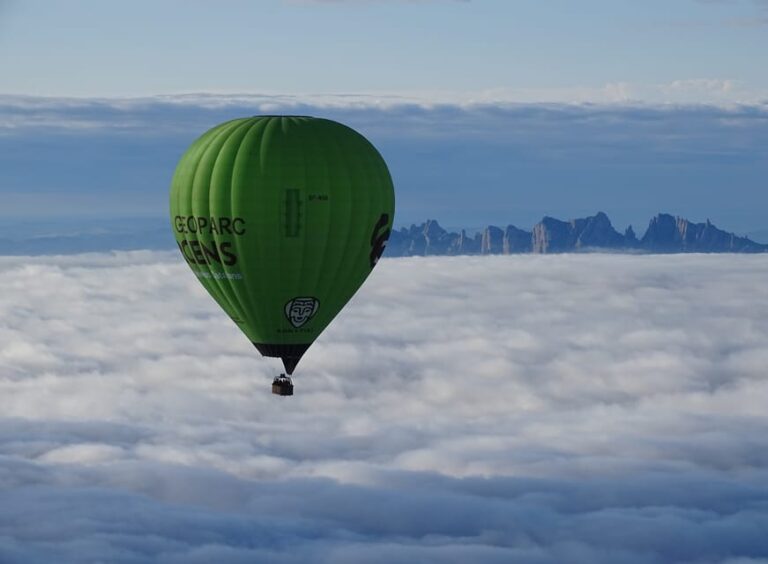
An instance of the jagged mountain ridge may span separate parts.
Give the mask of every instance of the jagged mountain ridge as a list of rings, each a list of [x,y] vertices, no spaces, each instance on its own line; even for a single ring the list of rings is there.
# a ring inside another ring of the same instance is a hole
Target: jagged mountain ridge
[[[606,214],[600,211],[594,216],[566,221],[546,216],[529,231],[510,225],[504,229],[491,225],[470,237],[463,229],[459,233],[446,231],[434,220],[393,231],[387,246],[386,256],[505,254],[530,253],[542,254],[599,250],[611,250],[659,253],[702,252],[706,253],[725,252],[745,253],[768,252],[768,246],[717,228],[708,220],[704,223],[694,223],[683,218],[661,213],[651,219],[643,237],[639,239],[630,225],[623,234],[615,230]]]

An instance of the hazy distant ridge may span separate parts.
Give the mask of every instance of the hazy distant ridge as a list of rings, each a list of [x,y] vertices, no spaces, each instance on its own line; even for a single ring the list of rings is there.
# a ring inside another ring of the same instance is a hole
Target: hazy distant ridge
[[[709,222],[696,223],[666,214],[660,214],[653,218],[642,238],[638,240],[631,226],[622,234],[615,230],[606,214],[599,211],[595,216],[565,221],[546,216],[529,231],[510,225],[505,228],[490,225],[481,231],[470,235],[466,231],[450,232],[444,229],[434,220],[393,231],[387,246],[386,256],[512,254],[527,253],[554,253],[596,250],[664,253],[695,252],[728,252],[751,253],[768,251],[768,246],[719,229]],[[114,221],[98,224],[49,226],[47,234],[34,234],[35,230],[18,227],[10,231],[16,238],[0,235],[0,255],[31,255],[70,254],[124,250],[171,250],[177,247],[166,218]]]
[[[621,250],[660,253],[701,252],[707,253],[726,252],[746,253],[768,252],[768,246],[717,228],[708,220],[704,223],[693,223],[684,218],[661,213],[650,220],[648,228],[642,238],[638,239],[631,226],[622,234],[615,230],[606,214],[600,211],[594,216],[566,221],[546,216],[529,231],[509,225],[505,229],[491,225],[470,237],[464,229],[460,233],[446,231],[434,220],[393,231],[388,244],[386,256],[506,254],[527,253],[556,253],[595,250]]]

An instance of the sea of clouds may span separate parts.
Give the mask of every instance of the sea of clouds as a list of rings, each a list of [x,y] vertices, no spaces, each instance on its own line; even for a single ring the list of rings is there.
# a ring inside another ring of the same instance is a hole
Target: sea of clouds
[[[280,361],[262,358],[208,296],[177,254],[144,251],[62,257],[0,257],[0,563],[162,562],[379,563],[415,562],[648,563],[674,562],[747,564],[768,561],[768,263],[762,255],[575,255],[384,259],[360,292],[304,357],[295,375],[296,396],[281,399],[268,391]]]

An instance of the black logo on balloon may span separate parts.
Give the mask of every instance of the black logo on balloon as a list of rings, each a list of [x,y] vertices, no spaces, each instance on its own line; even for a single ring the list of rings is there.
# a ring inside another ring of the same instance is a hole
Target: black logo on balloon
[[[319,307],[319,300],[312,297],[296,297],[285,304],[284,310],[286,317],[295,328],[299,328],[308,322],[316,313]]]
[[[391,232],[390,228],[386,228],[389,222],[389,215],[385,213],[382,213],[373,230],[371,238],[370,267],[373,268],[377,263],[379,259],[382,255],[385,249],[386,244]]]

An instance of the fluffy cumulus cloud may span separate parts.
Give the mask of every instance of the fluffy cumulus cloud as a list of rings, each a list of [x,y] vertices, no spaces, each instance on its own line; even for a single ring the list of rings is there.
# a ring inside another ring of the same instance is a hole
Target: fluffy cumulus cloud
[[[461,562],[752,563],[768,559],[768,294],[766,261],[761,256],[654,256],[582,255],[388,259],[306,355],[296,374],[296,396],[282,399],[268,392],[278,362],[261,358],[213,303],[175,253],[134,252],[105,255],[0,259],[0,557],[3,563],[84,562],[320,562],[324,563]]]

